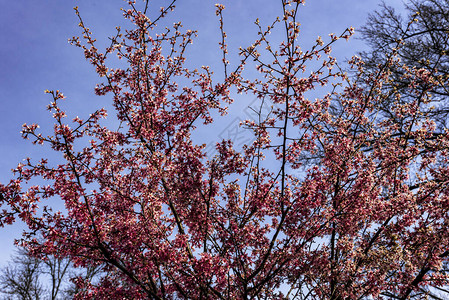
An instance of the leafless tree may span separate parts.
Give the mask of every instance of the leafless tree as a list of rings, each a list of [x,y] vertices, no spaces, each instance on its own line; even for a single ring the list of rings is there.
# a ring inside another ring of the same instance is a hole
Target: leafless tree
[[[27,250],[23,248],[18,248],[16,253],[12,257],[10,263],[0,271],[0,298],[10,300],[30,300],[49,299],[53,300],[62,299],[72,299],[76,294],[85,291],[74,282],[81,281],[85,284],[93,284],[97,274],[104,274],[103,265],[101,264],[84,268],[74,268],[69,258],[61,258],[47,255],[43,257],[37,258],[29,254]]]
[[[63,289],[67,289],[69,285],[68,278],[68,273],[71,268],[71,264],[70,260],[51,256],[47,256],[40,258],[33,257],[23,248],[18,248],[17,253],[12,258],[10,263],[1,271],[0,280],[0,291],[6,299],[32,300],[45,299],[49,299],[53,300],[60,299],[63,293]]]
[[[29,256],[24,249],[20,248],[12,258],[11,263],[2,270],[0,277],[0,287],[2,292],[6,299],[35,300],[42,299],[45,292],[43,285],[40,280],[40,276],[42,273],[42,260]]]
[[[389,69],[393,76],[391,82],[384,86],[384,92],[385,101],[382,102],[384,115],[392,119],[396,118],[392,113],[391,104],[394,91],[399,91],[402,96],[401,101],[411,103],[420,97],[403,75],[407,72],[406,68],[412,68],[424,70],[436,81],[440,81],[449,76],[449,0],[408,0],[405,5],[406,15],[397,13],[394,9],[383,2],[378,10],[370,14],[366,24],[361,30],[362,38],[370,45],[370,50],[360,53],[365,63],[365,69],[373,72],[366,72],[367,76],[366,80],[372,79],[376,77],[375,71],[379,65]],[[439,85],[435,88],[430,89],[428,85],[423,84],[417,87],[422,93],[428,93],[432,95],[433,107],[426,115],[434,120],[441,131],[448,127],[449,104],[448,100],[449,94],[449,86]],[[404,67],[398,67],[393,64],[388,64],[388,56],[396,51]]]

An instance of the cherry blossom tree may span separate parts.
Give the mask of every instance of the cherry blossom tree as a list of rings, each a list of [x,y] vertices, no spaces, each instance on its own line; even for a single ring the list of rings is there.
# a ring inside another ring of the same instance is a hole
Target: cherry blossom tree
[[[448,17],[449,11],[449,0],[410,0],[405,3],[405,13],[400,14],[384,2],[380,5],[379,9],[371,14],[361,31],[363,40],[370,46],[369,50],[360,54],[365,64],[365,68],[369,70],[368,74],[376,70],[379,64],[383,64],[388,54],[395,48],[398,56],[401,60],[401,65],[391,65],[388,70],[391,74],[391,80],[383,85],[385,95],[389,95],[380,105],[381,112],[387,118],[401,122],[402,118],[397,118],[391,108],[397,101],[394,94],[389,92],[394,89],[398,90],[401,95],[400,101],[404,103],[412,103],[424,92],[430,93],[429,102],[423,109],[428,110],[416,118],[421,121],[428,119],[435,121],[436,127],[434,134],[443,133],[447,128],[448,111],[447,92],[447,85],[443,83],[428,86],[423,82],[415,88],[421,89],[421,93],[409,88],[412,78],[405,76],[406,68],[401,68],[403,64],[410,68],[422,69],[426,70],[433,81],[437,81],[448,74],[448,61],[447,50],[449,45],[447,31],[449,27]],[[431,284],[427,287],[423,288],[431,298],[440,299],[449,298],[449,291],[448,286],[441,290],[441,287],[433,288]],[[366,87],[370,89],[369,82]],[[397,46],[400,41],[400,47]]]
[[[304,1],[281,0],[283,14],[275,20],[255,20],[260,32],[254,42],[240,49],[240,62],[232,64],[228,61],[223,4],[216,5],[223,76],[214,75],[210,67],[186,68],[186,52],[196,32],[183,29],[180,22],[165,30],[155,27],[176,8],[174,0],[155,17],[149,18],[150,1],[130,1],[123,15],[134,27],[111,38],[111,45],[102,53],[80,16],[83,39],[73,38],[72,43],[83,50],[86,58],[104,80],[95,88],[98,95],[111,95],[119,128],[108,127],[101,122],[108,115],[103,108],[82,119],[77,117],[68,122],[63,106],[64,95],[58,91],[47,91],[53,100],[48,107],[54,118],[54,133],[47,136],[39,132],[36,124],[24,125],[22,135],[35,143],[47,145],[60,155],[62,163],[54,165],[46,160],[28,159],[15,169],[15,178],[0,187],[3,210],[0,224],[9,224],[19,217],[30,227],[21,242],[36,257],[48,254],[69,258],[76,267],[100,266],[104,275],[95,283],[77,278],[77,299],[354,299],[424,297],[428,284],[438,289],[448,284],[447,263],[449,252],[448,212],[449,208],[449,132],[436,130],[435,122],[428,118],[431,100],[430,90],[447,84],[447,76],[436,80],[431,70],[404,66],[396,55],[401,43],[385,55],[385,61],[375,69],[365,70],[363,61],[355,56],[349,63],[355,75],[349,79],[331,55],[331,46],[340,39],[347,39],[354,33],[352,28],[326,39],[319,37],[309,51],[298,46],[300,27],[296,14]],[[204,144],[195,142],[191,133],[199,126],[211,126],[219,113],[223,114],[239,93],[255,94],[261,102],[273,103],[272,112],[241,123],[255,139],[240,150],[226,139],[216,144],[216,156],[206,157]],[[392,67],[401,68],[408,85],[400,90],[383,88],[392,82]],[[380,113],[383,100],[394,99],[390,107],[393,118]],[[273,43],[269,32],[284,31],[285,40],[279,44]],[[127,67],[112,68],[108,61],[114,53]],[[65,211],[53,211],[50,204],[58,198],[65,203]],[[404,90],[417,96],[410,102],[399,101]],[[258,78],[246,75],[253,66],[260,72]],[[313,91],[324,92],[320,97],[309,99]]]

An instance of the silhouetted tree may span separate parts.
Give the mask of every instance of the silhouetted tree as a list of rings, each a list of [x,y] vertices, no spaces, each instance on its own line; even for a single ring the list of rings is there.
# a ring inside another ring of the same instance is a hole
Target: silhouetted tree
[[[411,103],[425,93],[431,94],[433,105],[427,106],[426,118],[431,118],[437,123],[437,128],[441,131],[448,126],[449,102],[448,104],[449,88],[446,84],[432,84],[428,81],[418,82],[412,89],[410,85],[411,77],[403,76],[409,71],[407,68],[426,70],[435,82],[442,83],[449,75],[449,0],[410,0],[405,4],[406,16],[395,11],[395,9],[383,2],[378,10],[370,14],[366,24],[361,30],[362,38],[367,42],[371,50],[360,53],[365,65],[367,72],[370,76],[365,77],[366,86],[370,88],[370,82],[385,69],[392,73],[390,81],[384,83],[385,99],[382,103],[383,114],[391,119],[397,119],[393,112],[392,104],[397,102],[393,98],[397,90],[401,95],[401,103]],[[400,65],[387,64],[388,56],[394,53],[401,61]],[[421,93],[416,93],[417,89]]]
[[[26,300],[49,299],[53,300],[60,299],[72,299],[77,293],[86,291],[88,286],[90,286],[94,280],[96,275],[99,274],[101,265],[90,265],[84,268],[79,268],[75,269],[69,259],[64,259],[49,255],[42,257],[35,257],[23,247],[17,249],[16,254],[12,256],[11,261],[1,272],[0,279],[0,285],[1,299],[20,300]]]
[[[6,299],[35,300],[42,299],[45,291],[42,284],[39,279],[39,278],[42,273],[42,261],[27,254],[26,250],[20,248],[12,258],[12,262],[2,270],[2,274],[0,276],[0,283],[1,291]]]

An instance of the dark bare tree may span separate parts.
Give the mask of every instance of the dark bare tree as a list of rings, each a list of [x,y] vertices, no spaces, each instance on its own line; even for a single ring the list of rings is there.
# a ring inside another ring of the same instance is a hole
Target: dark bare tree
[[[86,287],[94,283],[97,275],[101,274],[105,274],[102,264],[88,266],[84,268],[74,268],[70,260],[47,255],[39,258],[33,257],[25,248],[18,248],[16,254],[12,256],[10,263],[4,269],[0,271],[0,299],[15,300],[28,300],[49,299],[53,300],[62,299],[72,299],[76,294],[85,292]]]
[[[2,274],[0,276],[0,287],[3,295],[6,299],[33,300],[43,299],[43,296],[45,292],[43,285],[39,278],[42,273],[42,260],[29,256],[24,249],[20,248],[12,258],[11,262],[2,270]]]
[[[399,92],[403,103],[410,103],[419,98],[421,94],[428,93],[432,95],[433,107],[430,107],[425,116],[434,120],[441,132],[448,127],[449,101],[449,87],[445,85],[435,85],[431,88],[427,83],[416,87],[421,92],[416,94],[416,89],[410,86],[410,82],[403,75],[408,72],[407,68],[420,70],[434,80],[440,82],[449,76],[449,0],[410,0],[405,4],[406,15],[397,13],[394,9],[383,2],[378,10],[370,14],[366,24],[361,30],[362,36],[371,49],[360,54],[365,63],[366,76],[363,80],[368,81],[376,77],[380,66],[392,73],[392,79],[389,83],[384,85],[383,89],[385,99],[382,103],[382,108],[386,117],[400,121],[392,112],[393,97]],[[397,57],[401,59],[401,64],[388,63],[388,59],[393,53],[397,53]]]
[[[50,281],[48,291],[48,296],[53,300],[58,299],[58,294],[60,294],[62,288],[67,279],[68,272],[71,266],[70,260],[57,258],[53,256],[49,256],[43,260],[44,268],[44,274],[48,274]]]
[[[39,258],[33,256],[28,253],[26,249],[22,248],[18,248],[17,252],[12,258],[10,263],[1,271],[0,280],[0,290],[3,298],[10,299],[26,300],[49,299],[53,300],[62,299],[62,294],[66,293],[65,290],[71,288],[69,281],[69,272],[71,268],[71,262],[67,259],[62,259],[52,256],[47,256]]]

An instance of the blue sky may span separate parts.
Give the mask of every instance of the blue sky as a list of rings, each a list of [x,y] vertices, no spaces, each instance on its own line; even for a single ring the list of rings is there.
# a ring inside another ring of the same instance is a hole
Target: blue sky
[[[52,153],[21,139],[20,132],[22,123],[39,123],[44,130],[51,127],[51,119],[45,109],[50,100],[49,96],[44,94],[45,89],[54,90],[59,89],[68,97],[67,106],[73,112],[69,115],[82,117],[97,108],[110,105],[110,97],[96,97],[93,92],[96,83],[101,81],[84,58],[81,50],[68,44],[67,39],[80,33],[78,22],[72,6],[78,6],[85,22],[92,30],[101,44],[107,42],[107,37],[114,34],[116,26],[123,22],[120,8],[126,4],[121,0],[46,0],[42,1],[30,0],[7,1],[0,0],[0,24],[2,45],[0,49],[0,135],[2,139],[0,145],[0,182],[5,183],[11,178],[11,170],[25,157],[39,158]],[[380,1],[374,0],[308,0],[301,9],[299,21],[302,25],[302,34],[300,44],[307,46],[314,42],[318,34],[325,37],[332,32],[339,33],[351,25],[357,29],[365,22],[368,13],[377,7]],[[193,62],[200,66],[212,64],[221,58],[217,57],[218,23],[214,13],[214,4],[219,0],[179,0],[178,9],[166,20],[170,22],[182,21],[186,28],[198,30],[199,37],[192,46],[190,54]],[[236,51],[238,46],[247,46],[256,38],[254,20],[258,17],[263,24],[271,23],[275,15],[281,11],[280,0],[229,0],[221,2],[228,8],[224,11],[225,27],[229,37],[229,52]],[[22,229],[20,225],[0,228],[0,239],[2,246],[0,253],[0,264],[4,264],[10,257],[14,238],[18,238]],[[353,38],[348,42],[340,42],[333,53],[341,60],[348,58],[364,47],[363,42]],[[226,120],[221,120],[217,126],[226,126],[241,110],[243,100]],[[387,4],[398,8],[402,7],[400,0],[386,0]],[[205,134],[206,143],[214,138]],[[205,132],[217,132],[217,128]]]

